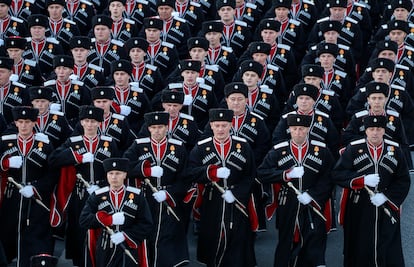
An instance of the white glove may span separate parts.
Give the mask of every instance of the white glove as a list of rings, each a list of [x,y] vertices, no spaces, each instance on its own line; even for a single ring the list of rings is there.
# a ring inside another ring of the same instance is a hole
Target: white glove
[[[25,186],[19,190],[19,194],[20,193],[26,198],[31,198],[34,194],[33,186],[29,185],[27,185]]]
[[[151,175],[152,177],[156,177],[158,178],[162,176],[163,176],[163,168],[159,166],[155,166],[151,167]]]
[[[157,202],[160,203],[166,200],[167,199],[167,195],[165,191],[166,190],[161,190],[159,191],[152,194],[152,195]]]
[[[94,154],[93,154],[89,152],[88,152],[82,155],[82,163],[90,163],[94,161]]]
[[[115,225],[123,225],[125,221],[125,219],[124,212],[117,212],[112,215],[112,224]]]
[[[369,199],[371,200],[371,203],[377,207],[378,207],[382,205],[388,200],[386,196],[382,193],[377,193]]]
[[[118,232],[113,234],[112,233],[111,237],[110,237],[113,244],[117,245],[123,242],[124,240],[125,242],[125,237],[122,232]]]
[[[227,190],[222,194],[222,198],[228,203],[233,203],[235,200],[235,198],[232,192],[230,191],[232,190]]]
[[[97,186],[98,185],[91,185],[91,186],[87,188],[87,191],[89,194],[90,195],[101,187]]]
[[[192,104],[193,100],[193,99],[192,95],[186,95],[185,94],[184,99],[183,105],[187,105],[188,106]]]
[[[297,178],[301,179],[304,173],[304,169],[303,166],[299,166],[301,167],[294,167],[290,172],[286,173],[286,177],[290,179]]]
[[[226,167],[221,167],[217,169],[217,176],[218,178],[227,179],[229,177],[230,173],[230,169]]]
[[[22,156],[13,156],[9,158],[9,168],[20,168],[22,165],[23,161]]]
[[[61,104],[56,103],[52,103],[51,105],[50,103],[50,111],[61,111]]]
[[[364,184],[370,186],[370,187],[374,187],[377,186],[380,180],[380,178],[378,174],[371,174],[364,176]]]
[[[131,107],[126,105],[120,105],[120,111],[121,115],[128,116],[131,112]]]
[[[312,200],[311,196],[306,192],[303,192],[303,193],[297,196],[298,201],[304,205],[305,205],[309,204]]]

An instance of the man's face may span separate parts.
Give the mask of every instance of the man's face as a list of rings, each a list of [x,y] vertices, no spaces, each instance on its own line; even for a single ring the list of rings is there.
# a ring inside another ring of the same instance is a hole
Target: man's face
[[[101,43],[105,42],[109,40],[111,36],[111,29],[104,25],[96,25],[94,28],[94,35],[96,39],[97,42],[101,42]]]
[[[68,67],[62,66],[57,66],[54,71],[55,71],[56,77],[57,75],[57,80],[62,82],[66,82],[69,78],[72,73],[73,73],[73,69]]]
[[[86,62],[89,51],[90,50],[81,47],[78,47],[71,49],[71,52],[74,59],[74,62],[77,64]]]
[[[128,85],[129,83],[130,75],[124,71],[115,71],[113,74],[113,78],[115,82],[115,85],[120,87],[124,87]]]
[[[390,50],[385,50],[381,51],[378,55],[378,58],[386,58],[391,60],[395,62],[396,60],[397,55],[392,51]]]
[[[324,53],[319,56],[319,60],[321,65],[324,69],[331,69],[333,66],[335,61],[335,57],[331,54],[329,53]]]
[[[276,20],[281,21],[286,21],[284,20],[288,19],[289,11],[289,9],[284,7],[278,7],[276,8],[275,9],[275,16]]]
[[[393,15],[397,21],[398,20],[407,21],[408,19],[409,11],[404,8],[399,7],[395,9],[394,10]]]
[[[192,86],[193,85],[195,85],[197,80],[196,80],[199,75],[199,73],[195,71],[189,70],[184,70],[181,74],[182,78],[183,76],[184,84]]]
[[[64,8],[62,5],[56,4],[51,4],[53,5],[49,5],[47,9],[48,9],[49,17],[53,20],[58,20],[62,18],[62,15]]]
[[[233,110],[234,114],[238,116],[244,113],[246,109],[247,101],[248,100],[243,94],[239,93],[234,93],[225,98],[227,103],[228,109]]]
[[[39,109],[39,114],[43,114],[44,113],[48,110],[50,102],[49,100],[45,99],[35,99],[31,101],[33,107]]]
[[[146,39],[149,43],[153,43],[159,40],[160,40],[161,31],[159,29],[153,28],[147,28],[146,30],[145,28]]]
[[[407,35],[407,33],[401,30],[393,30],[389,32],[389,34],[390,40],[395,42],[399,45],[403,44],[405,39]]]
[[[21,59],[22,57],[22,55],[24,51],[23,49],[15,48],[8,48],[7,50],[8,56],[12,59],[16,61]]]
[[[122,18],[122,14],[125,9],[124,4],[123,6],[122,2],[114,1],[110,3],[109,7],[109,11],[111,15],[111,17],[117,19]]]
[[[31,27],[30,28],[30,33],[33,40],[36,41],[43,40],[45,38],[45,34],[46,30],[45,27],[41,26],[33,26]]]
[[[5,18],[8,14],[9,8],[9,6],[4,3],[0,3],[0,19],[1,19]]]
[[[9,82],[9,79],[12,73],[11,70],[4,68],[0,68],[0,85],[4,85]]]
[[[340,7],[331,7],[333,8],[329,8],[330,14],[330,19],[332,20],[339,21],[343,21],[343,20],[345,17],[346,12],[346,8]]]
[[[372,93],[367,97],[367,101],[372,111],[377,114],[383,112],[385,107],[386,101],[387,103],[387,98],[384,94],[380,93]]]
[[[158,142],[162,140],[165,138],[167,133],[168,127],[167,125],[152,125],[148,127],[149,133],[150,131],[151,138],[157,141]]]
[[[339,33],[337,31],[333,31],[332,29],[332,31],[328,31],[324,33],[324,38],[326,43],[331,43],[336,44],[339,36]]]
[[[322,87],[321,86],[321,82],[323,80],[319,77],[313,76],[306,76],[304,77],[304,81],[306,84],[310,84],[318,88]]]
[[[174,103],[162,103],[162,107],[164,108],[164,111],[169,113],[170,114],[170,118],[173,119],[177,118],[179,115],[179,113],[183,105],[182,104]]]
[[[230,22],[234,20],[235,13],[235,9],[234,9],[230,6],[223,6],[218,10],[218,14],[222,21],[225,22]]]
[[[145,51],[140,48],[134,47],[129,52],[129,57],[131,58],[131,62],[135,64],[139,64],[139,63],[143,62],[146,54],[146,51]]]
[[[96,135],[100,122],[94,119],[87,118],[80,120],[81,126],[82,126],[84,130],[84,134],[88,136],[91,135]]]
[[[250,71],[245,71],[242,76],[243,83],[248,87],[253,89],[256,88],[260,79],[260,78],[256,72]]]
[[[116,190],[121,188],[124,184],[124,180],[126,179],[127,175],[127,173],[122,171],[114,170],[112,170],[107,173],[107,178],[108,184],[109,184],[111,189]]]
[[[33,133],[33,129],[36,123],[37,122],[32,121],[28,119],[17,119],[19,120],[15,121],[15,124],[18,130],[18,133],[22,136],[26,137]]]
[[[301,145],[302,144],[306,141],[309,130],[309,128],[308,127],[300,126],[289,126],[289,128],[292,140],[297,144]]]
[[[372,72],[372,76],[375,82],[379,82],[386,83],[388,84],[392,76],[392,72],[389,72],[387,69],[383,68],[377,68]]]
[[[173,8],[165,5],[166,6],[159,6],[157,10],[158,10],[158,14],[160,19],[163,20],[167,20],[172,17]]]
[[[279,32],[273,30],[267,29],[265,29],[261,31],[261,35],[263,42],[264,42],[271,45],[275,43],[277,38],[279,34]]]
[[[296,103],[298,107],[298,110],[305,113],[305,114],[310,112],[312,110],[315,103],[315,101],[310,96],[304,95],[299,95],[298,97],[297,95]]]
[[[383,137],[385,133],[385,129],[381,127],[368,127],[365,131],[365,133],[367,137],[367,141],[373,145],[377,146],[381,144],[383,141]]]
[[[266,62],[268,55],[264,53],[253,53],[252,57],[254,61],[258,62],[263,65],[267,64],[266,63]]]
[[[209,52],[200,47],[195,47],[191,49],[189,53],[192,60],[196,60],[202,62],[204,62],[204,60],[208,53]]]
[[[232,126],[232,124],[231,122],[223,121],[212,121],[214,122],[210,122],[210,126],[213,132],[213,134],[214,138],[221,142],[225,141],[230,135],[230,130]]]
[[[100,108],[104,110],[104,114],[106,115],[110,113],[110,111],[111,105],[113,101],[108,99],[94,99],[93,102],[94,106]]]
[[[220,44],[221,36],[222,38],[222,33],[218,32],[209,32],[205,34],[205,37],[209,42],[210,47],[215,47],[219,45]]]

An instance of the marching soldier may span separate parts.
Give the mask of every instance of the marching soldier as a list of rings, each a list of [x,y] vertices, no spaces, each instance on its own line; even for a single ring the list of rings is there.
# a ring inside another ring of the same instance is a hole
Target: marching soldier
[[[402,254],[400,224],[400,208],[408,193],[410,186],[410,177],[404,155],[397,143],[383,138],[387,121],[385,116],[369,116],[364,119],[364,124],[366,137],[352,142],[347,146],[336,165],[332,173],[333,181],[344,188],[340,208],[339,219],[344,228],[344,236],[343,263],[345,267],[356,266],[391,265],[404,266],[404,259]]]
[[[212,136],[198,142],[190,154],[189,170],[191,170],[191,182],[196,182],[203,185],[203,190],[199,191],[202,203],[200,209],[201,214],[197,248],[197,260],[209,266],[256,266],[253,244],[253,232],[250,227],[249,217],[246,211],[255,175],[255,166],[253,153],[247,141],[243,138],[230,135],[233,117],[233,111],[226,109],[210,109],[209,114],[211,128],[213,132]]]
[[[200,31],[202,24],[203,21],[205,21],[205,18],[202,6],[202,4],[194,1],[184,0],[176,0],[174,9],[178,13],[178,17],[183,18],[187,22],[190,29],[190,32],[191,36],[196,36],[199,31]]]
[[[132,66],[131,80],[139,84],[139,87],[143,89],[147,96],[151,99],[155,94],[159,92],[165,87],[163,79],[161,77],[161,73],[158,67],[145,62],[147,54],[149,43],[144,39],[139,37],[135,37],[128,40],[125,45],[128,54],[131,62]]]
[[[278,202],[276,222],[276,228],[278,229],[279,237],[274,260],[274,266],[325,266],[325,254],[327,237],[324,220],[326,220],[322,214],[332,190],[331,173],[333,165],[333,157],[324,143],[310,139],[309,131],[312,121],[312,117],[299,114],[290,114],[287,118],[291,139],[278,143],[268,153],[258,169],[258,178],[261,182],[277,184],[279,191],[275,192],[274,199]]]
[[[53,91],[50,87],[35,86],[28,88],[31,102],[33,107],[39,110],[36,123],[34,129],[35,133],[42,133],[48,136],[49,139],[54,148],[58,147],[71,135],[72,131],[68,122],[63,112],[58,111],[54,110],[50,110],[50,104],[53,99]]]
[[[6,57],[0,57],[0,71],[2,74],[0,77],[0,90],[1,94],[0,99],[0,112],[4,117],[9,125],[13,121],[12,108],[18,106],[27,106],[30,104],[29,95],[24,84],[17,82],[9,81],[12,74],[12,70],[14,63],[13,59]]]
[[[49,202],[55,178],[48,162],[53,148],[45,134],[34,134],[34,128],[39,110],[29,107],[16,107],[12,109],[14,122],[18,130],[17,134],[5,135],[1,137],[0,147],[1,155],[1,170],[6,173],[2,178],[2,182],[5,189],[2,193],[2,205],[0,209],[0,231],[0,239],[4,247],[8,263],[17,256],[17,267],[32,266],[30,258],[36,255],[45,254],[52,255],[54,248],[52,233],[48,220],[49,210],[45,204]]]
[[[115,96],[113,100],[112,107],[119,114],[126,116],[131,130],[134,136],[137,136],[140,129],[143,123],[144,118],[144,114],[151,110],[150,104],[148,98],[143,89],[138,87],[137,83],[129,83],[132,71],[132,66],[130,62],[126,60],[112,61],[111,69],[112,77],[114,81],[114,86]]]
[[[125,10],[125,0],[109,0],[109,4],[108,9],[110,16],[113,21],[112,25],[111,30],[112,39],[118,40],[124,43],[131,38],[137,36],[138,30],[135,24],[135,21],[127,18],[122,17]]]
[[[235,0],[217,0],[216,3],[217,12],[220,19],[224,26],[222,34],[222,39],[221,43],[226,46],[232,48],[236,57],[240,57],[247,47],[250,42],[252,37],[251,30],[246,22],[235,19],[235,6],[236,8]]]
[[[24,20],[24,23],[27,23],[27,18],[32,14],[38,14],[39,10],[34,1],[28,0],[6,1],[8,0],[2,2],[10,2],[9,13],[12,17],[19,18]]]
[[[103,110],[93,106],[82,106],[79,111],[79,119],[83,130],[83,134],[69,137],[63,144],[54,151],[49,160],[50,166],[52,168],[60,170],[60,177],[53,196],[51,204],[51,213],[50,218],[52,227],[64,226],[67,221],[65,247],[66,251],[66,258],[72,259],[74,266],[80,266],[84,267],[84,253],[83,249],[87,230],[79,225],[79,217],[87,199],[89,194],[102,187],[107,185],[102,163],[105,159],[120,156],[115,143],[111,137],[98,134],[98,128],[103,119]],[[80,175],[90,186],[86,186],[76,175]]]
[[[13,66],[12,73],[18,76],[17,81],[26,85],[27,86],[38,85],[42,85],[42,79],[40,70],[38,65],[36,61],[27,59],[23,59],[22,56],[26,48],[27,44],[27,40],[24,38],[16,36],[5,38],[5,46],[7,53],[10,58],[14,60],[14,64]]]
[[[123,155],[130,160],[129,176],[137,179],[142,182],[142,186],[151,211],[155,226],[148,240],[150,266],[181,266],[186,265],[189,261],[188,249],[184,222],[178,220],[183,219],[183,204],[182,200],[187,189],[183,177],[187,161],[186,150],[181,141],[167,137],[169,118],[169,114],[164,112],[152,112],[145,114],[145,121],[150,133],[150,137],[137,139]]]
[[[87,36],[91,28],[92,24],[92,19],[95,13],[93,1],[81,0],[66,0],[65,7],[63,13],[63,17],[75,22],[79,29],[81,36]]]
[[[110,17],[102,15],[98,15],[93,18],[92,24],[93,36],[95,37],[95,41],[92,44],[92,48],[88,55],[87,61],[90,63],[103,68],[103,72],[105,77],[111,77],[111,63],[118,60],[127,58],[126,52],[124,48],[124,42],[117,40],[111,38],[112,20]]]
[[[63,18],[63,13],[65,5],[65,0],[47,0],[46,4],[49,16],[49,20],[48,24],[49,24],[48,30],[46,30],[46,37],[51,37],[56,39],[63,48],[65,53],[69,53],[69,43],[71,39],[75,36],[80,36],[80,31],[78,27],[75,22],[67,18]]]
[[[56,55],[53,60],[53,66],[56,76],[56,80],[50,80],[45,82],[44,85],[53,88],[53,102],[55,105],[51,108],[54,110],[62,111],[65,115],[69,122],[73,129],[78,121],[79,112],[81,105],[87,105],[91,103],[90,93],[88,89],[83,86],[83,82],[76,80],[71,80],[70,76],[73,72],[74,61],[71,56],[61,55]]]
[[[64,50],[57,39],[50,37],[46,38],[46,31],[49,26],[49,22],[48,17],[39,14],[35,14],[28,17],[28,27],[30,31],[30,36],[28,45],[22,56],[25,59],[34,60],[38,64],[41,71],[42,78],[45,80],[48,79],[49,75],[53,70],[53,59],[55,55],[60,55],[64,54]]]
[[[178,51],[174,44],[168,42],[162,41],[161,36],[161,32],[163,28],[163,20],[156,18],[144,18],[144,28],[146,39],[149,45],[147,52],[147,63],[158,67],[164,80],[170,75],[171,71],[175,69],[179,60],[178,58],[179,56]]]
[[[125,9],[123,13],[124,17],[131,20],[135,21],[136,29],[137,27],[138,32],[140,32],[143,26],[143,24],[144,18],[149,17],[155,15],[151,10],[149,2],[145,0],[126,0],[125,3]]]
[[[94,266],[100,267],[109,266],[138,266],[131,258],[127,256],[123,248],[126,248],[129,253],[135,261],[138,257],[139,266],[147,266],[145,260],[146,254],[142,253],[145,246],[145,239],[148,238],[153,227],[153,223],[150,209],[141,189],[134,187],[124,185],[127,175],[129,167],[129,160],[124,158],[111,158],[103,161],[103,166],[109,186],[96,190],[88,199],[82,211],[80,218],[80,224],[85,228],[93,235],[98,229],[102,230],[97,239],[91,238],[88,247],[91,255],[95,256],[92,260]]]
[[[83,86],[90,90],[95,87],[103,85],[105,81],[104,73],[104,69],[97,65],[87,62],[88,54],[90,53],[92,44],[89,37],[84,36],[76,36],[71,38],[69,46],[74,60],[73,73],[75,80],[83,81]]]
[[[11,16],[9,12],[11,3],[13,1],[9,0],[4,0],[0,2],[2,6],[2,8],[0,12],[0,20],[2,23],[0,31],[0,39],[3,39],[8,36],[19,36],[23,37],[27,36],[27,29],[25,25],[25,21],[23,19],[13,16]],[[0,47],[1,48],[3,44],[1,44]]]
[[[260,20],[261,13],[259,10],[257,5],[249,1],[243,0],[239,1],[236,1],[235,10],[235,19],[238,20],[246,22],[249,27],[254,31],[256,27]]]

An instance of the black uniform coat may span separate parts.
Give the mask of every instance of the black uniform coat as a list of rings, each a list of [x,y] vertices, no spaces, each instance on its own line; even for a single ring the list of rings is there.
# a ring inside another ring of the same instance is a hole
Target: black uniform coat
[[[233,136],[229,139],[230,144],[227,152],[222,159],[216,147],[215,142],[212,137],[199,141],[190,154],[189,169],[191,172],[191,182],[194,182],[206,185],[202,194],[202,203],[200,209],[201,216],[200,221],[200,230],[198,240],[197,255],[196,259],[210,267],[216,266],[239,267],[255,266],[254,251],[252,241],[252,230],[250,229],[249,220],[245,215],[236,208],[235,203],[229,204],[221,197],[222,193],[211,183],[211,170],[215,168],[225,166],[231,170],[230,176],[225,181],[221,179],[217,182],[220,186],[230,190],[238,201],[241,203],[242,209],[247,207],[256,170],[254,162],[253,153],[247,141],[239,137]]]
[[[273,197],[278,203],[276,222],[276,227],[279,231],[279,240],[275,255],[275,262],[274,266],[278,267],[287,266],[299,266],[297,267],[325,265],[326,233],[325,226],[325,222],[311,209],[310,205],[322,212],[326,202],[331,195],[332,186],[331,179],[331,172],[333,165],[333,158],[331,154],[324,143],[312,140],[306,142],[301,153],[295,153],[292,147],[294,146],[292,141],[286,141],[275,145],[268,153],[258,169],[258,179],[264,183],[276,183],[281,185],[281,190]],[[291,182],[296,188],[302,192],[306,192],[311,196],[312,200],[308,205],[302,205],[297,199],[297,195],[286,183]],[[299,166],[304,166],[304,174],[301,179],[288,179],[285,173],[292,168]],[[311,223],[315,224],[313,229]]]
[[[144,192],[150,208],[155,227],[148,240],[149,248],[150,262],[151,266],[169,267],[185,263],[189,261],[188,249],[187,244],[184,224],[176,220],[172,215],[167,212],[167,204],[172,208],[179,218],[184,218],[182,200],[187,189],[184,183],[184,179],[183,175],[186,168],[187,160],[187,155],[186,150],[181,141],[173,139],[167,139],[165,143],[160,146],[165,146],[165,152],[162,156],[162,148],[158,151],[161,155],[157,157],[157,151],[154,150],[151,138],[141,138],[136,140],[124,154],[125,157],[130,159],[130,167],[129,176],[132,178],[145,179],[149,179],[152,185],[159,190],[166,190],[167,196],[165,203],[158,203],[152,195],[153,193],[148,185],[143,184]],[[161,178],[150,177],[150,166],[159,166],[163,168],[164,172]]]
[[[14,65],[13,74],[17,75],[18,77],[17,81],[24,84],[29,87],[30,86],[35,86],[42,85],[44,81],[42,78],[40,69],[38,64],[36,61],[27,59],[21,59],[18,63]]]
[[[118,196],[112,193],[109,187],[105,187],[97,190],[89,197],[80,215],[80,225],[85,228],[90,229],[99,229],[103,228],[101,233],[97,239],[94,247],[88,248],[95,253],[95,267],[117,267],[121,266],[128,267],[132,267],[137,266],[128,256],[124,255],[124,250],[118,245],[111,244],[110,235],[105,228],[106,224],[99,220],[98,213],[104,213],[110,216],[117,212],[124,212],[125,218],[124,224],[117,226],[110,226],[115,232],[122,231],[126,239],[123,244],[127,247],[136,260],[139,256],[138,249],[149,235],[153,227],[151,212],[143,194],[140,189],[128,186],[122,189],[123,195],[118,206],[113,203],[112,198]],[[141,261],[138,266],[145,266]]]
[[[10,82],[2,87],[2,93],[3,97],[0,100],[0,113],[2,113],[7,123],[11,123],[13,120],[12,112],[12,108],[16,106],[26,106],[30,105],[29,94],[24,84],[16,82]]]
[[[382,145],[382,149],[377,161],[371,156],[366,139],[359,139],[349,144],[334,168],[332,175],[334,182],[345,188],[343,193],[339,218],[344,227],[344,267],[373,266],[404,266],[401,244],[400,219],[400,207],[408,193],[410,185],[410,177],[405,159],[397,143],[385,139]],[[376,192],[382,192],[388,199],[382,207],[378,208],[371,203],[368,193],[363,187],[363,175],[379,173],[380,181],[377,187],[370,189]],[[394,225],[384,211],[383,207],[388,209],[397,221]]]
[[[80,0],[77,4],[72,5],[70,1],[66,1],[66,5],[64,10],[62,16],[71,20],[75,22],[79,29],[81,36],[87,36],[89,31],[92,26],[92,19],[95,13],[94,7],[91,1],[84,0]]]
[[[0,241],[4,246],[5,251],[8,261],[10,261],[17,256],[19,256],[17,264],[18,267],[30,266],[30,257],[39,254],[53,254],[53,243],[52,232],[49,223],[49,212],[35,202],[33,198],[26,198],[21,195],[18,188],[10,182],[7,182],[7,177],[11,177],[18,183],[25,185],[33,185],[35,192],[35,197],[40,200],[48,206],[55,178],[48,163],[48,159],[53,150],[53,148],[46,136],[34,135],[28,139],[32,142],[28,145],[26,153],[20,148],[17,134],[3,135],[0,142],[1,166],[3,172],[2,183],[5,187],[5,191],[1,192],[2,204],[0,211]],[[23,157],[23,165],[19,168],[5,168],[3,161],[10,156],[19,156]]]

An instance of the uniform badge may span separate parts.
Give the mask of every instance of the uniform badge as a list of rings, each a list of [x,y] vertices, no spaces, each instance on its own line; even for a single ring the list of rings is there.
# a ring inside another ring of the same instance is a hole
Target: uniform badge
[[[14,30],[15,28],[16,30],[17,25],[17,22],[13,22],[12,26]]]
[[[325,95],[324,98],[325,103],[327,103],[329,100],[329,95]]]
[[[132,203],[134,198],[135,197],[133,193],[130,193],[128,197],[129,199],[129,203]]]
[[[364,150],[360,149],[359,148],[358,153],[363,153],[363,151]]]
[[[188,128],[187,127],[188,122],[185,118],[182,123],[184,128]]]
[[[202,90],[202,95],[204,99],[206,99],[207,91],[206,90]]]
[[[349,31],[351,27],[351,23],[349,21],[346,25],[347,30]]]
[[[190,6],[189,10],[192,14],[194,10],[194,6]]]
[[[30,68],[30,67],[31,66],[27,65],[26,64],[25,69],[26,74],[29,74]]]
[[[117,45],[113,45],[112,48],[113,53],[117,53]]]
[[[133,100],[137,100],[138,94],[138,92],[133,92]]]
[[[239,34],[241,34],[241,30],[242,30],[241,26],[237,26],[238,35]]]
[[[228,52],[226,50],[225,52],[224,50],[223,55],[224,58],[228,56]]]
[[[138,11],[141,12],[142,12],[143,6],[142,4],[138,4]]]
[[[179,29],[180,25],[180,23],[178,20],[175,24],[175,28],[178,29]]]
[[[314,155],[317,156],[318,156],[319,152],[319,148],[320,147],[316,146],[314,148]]]
[[[119,119],[114,119],[113,124],[117,125],[119,121],[117,120]]]
[[[101,199],[105,201],[107,198],[106,196],[102,196],[102,198]]]
[[[394,93],[396,99],[399,99],[399,91],[397,90],[395,90]]]
[[[152,75],[152,70],[148,69],[147,71],[147,75]]]
[[[144,152],[148,152],[148,148],[146,147],[143,148]]]
[[[207,74],[208,76],[212,77],[213,73],[213,71],[209,70]]]
[[[126,30],[129,31],[130,31],[130,28],[131,26],[128,22],[126,25]]]
[[[77,150],[81,147],[79,145],[75,145],[75,149]]]
[[[18,87],[15,87],[13,91],[14,93],[14,95],[18,95],[19,91],[20,91]]]
[[[282,155],[286,155],[286,151],[282,151]]]
[[[240,153],[241,151],[241,145],[242,144],[238,143],[236,145],[237,152]]]
[[[319,124],[321,125],[323,120],[321,116],[317,116],[319,117],[317,119]]]
[[[12,147],[13,145],[13,143],[8,143],[8,147]]]
[[[163,54],[166,55],[167,55],[168,49],[167,47],[163,47]]]
[[[281,57],[284,57],[286,52],[286,50],[285,49],[281,49],[280,51],[281,55]]]
[[[344,50],[342,49],[340,49],[339,52],[340,57],[344,57]]]
[[[290,31],[294,31],[295,27],[295,24],[291,23],[289,27],[290,29]]]
[[[41,151],[42,151],[43,146],[43,142],[39,142],[38,145],[38,150]]]
[[[408,58],[411,59],[412,53],[413,52],[409,51],[407,53]]]
[[[404,73],[401,69],[399,72],[400,79],[404,79]]]
[[[103,145],[104,146],[104,150],[107,151],[109,146],[109,142],[107,141],[105,141]]]
[[[70,23],[66,23],[65,27],[67,31],[70,31]]]
[[[266,93],[262,93],[262,101],[265,102],[266,102],[267,96],[267,94]]]
[[[340,83],[340,77],[341,76],[337,75],[335,77],[335,82]]]
[[[270,77],[273,78],[273,74],[274,74],[273,70],[269,70],[269,72],[268,72]]]
[[[357,7],[357,11],[359,15],[360,13],[361,15],[362,7]]]
[[[253,126],[254,127],[256,122],[256,118],[252,118],[251,121],[251,126]]]
[[[86,4],[82,4],[81,7],[81,8],[84,12],[86,8]]]
[[[172,145],[170,147],[171,154],[173,154],[174,156],[175,152],[175,147],[176,146]]]
[[[305,11],[308,11],[308,4],[304,4],[303,6]]]
[[[390,116],[389,119],[389,124],[392,125],[394,120],[394,116]]]
[[[390,146],[387,148],[388,154],[389,156],[393,156],[394,154],[394,150],[395,150],[394,146]]]
[[[53,48],[53,44],[49,44],[48,47],[49,52],[52,53]]]
[[[56,123],[56,122],[58,118],[58,117],[55,113],[52,117],[52,121],[53,119],[52,123]]]

